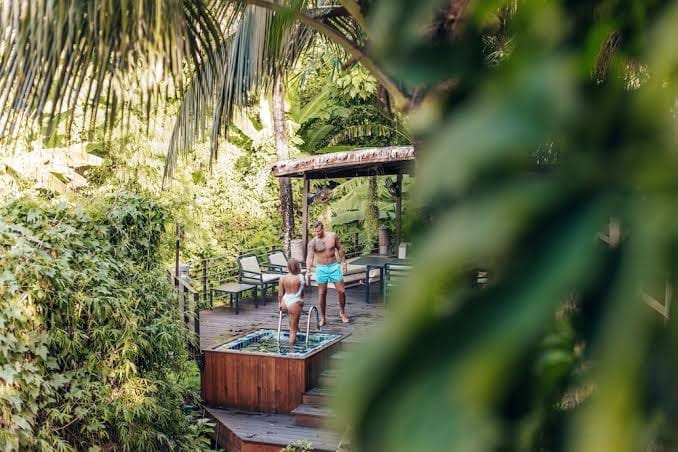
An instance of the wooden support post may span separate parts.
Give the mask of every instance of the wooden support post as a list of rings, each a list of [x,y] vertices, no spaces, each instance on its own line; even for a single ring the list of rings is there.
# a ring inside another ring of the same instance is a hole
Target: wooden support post
[[[185,299],[184,288],[178,280],[175,280],[177,285],[177,293],[179,304],[178,309],[179,307],[179,315],[182,322],[185,322]]]
[[[180,253],[181,229],[181,225],[178,223],[176,223],[175,244],[175,276],[178,280],[179,274],[180,268],[179,270],[180,260]],[[175,279],[175,287],[178,285]]]
[[[202,262],[202,282],[203,300],[207,302],[207,259],[203,259]]]
[[[401,240],[401,224],[402,202],[402,182],[403,178],[402,174],[398,174],[396,180],[396,210],[395,243],[396,257],[398,253]]]
[[[187,311],[185,317],[186,325],[190,333],[195,334],[195,322],[194,324],[195,313],[197,309],[197,304],[199,297],[198,293],[190,293],[187,302]]]
[[[190,303],[187,303],[186,297],[189,292],[187,287],[183,285],[183,280],[180,285],[181,291],[181,298],[180,305],[182,317],[182,321],[186,326],[188,322],[187,309],[190,309],[190,306],[186,306]]]
[[[308,220],[309,212],[308,197],[310,189],[310,181],[305,173],[304,175],[303,180],[302,209],[302,232],[303,254],[305,260],[307,256],[308,236]]]
[[[198,340],[199,342],[200,332],[200,317],[199,310],[200,312],[199,305],[199,294],[195,293],[197,294],[194,294],[194,329],[193,327],[194,333],[198,336]]]

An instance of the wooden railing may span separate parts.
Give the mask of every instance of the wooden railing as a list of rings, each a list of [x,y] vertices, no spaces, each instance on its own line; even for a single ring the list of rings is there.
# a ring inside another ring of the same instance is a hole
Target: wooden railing
[[[208,301],[210,288],[217,286],[225,282],[233,281],[237,281],[239,277],[239,271],[237,263],[237,256],[243,254],[254,254],[263,262],[267,261],[266,256],[267,252],[276,249],[281,249],[281,245],[272,245],[268,246],[263,246],[242,250],[235,254],[228,254],[186,262],[189,266],[189,276],[196,291],[205,303]]]
[[[243,254],[253,254],[257,256],[263,264],[267,261],[266,252],[277,249],[282,249],[282,246],[278,244],[264,246],[242,250],[235,254],[228,254],[186,262],[189,266],[189,275],[191,288],[204,303],[208,303],[210,289],[226,282],[233,281],[237,281],[239,277],[239,271],[237,263],[237,256]],[[364,244],[357,241],[357,236],[351,240],[343,243],[347,257],[349,258],[361,255],[364,250]]]
[[[179,305],[179,316],[182,320],[192,338],[199,342],[200,329],[200,293],[192,287],[191,282],[179,277],[169,270],[167,270],[167,275],[169,283],[175,288],[178,297]],[[199,350],[199,344],[198,342],[197,347]]]
[[[280,244],[247,249],[235,254],[222,255],[186,262],[189,266],[188,279],[176,275],[176,269],[167,270],[167,277],[170,284],[175,288],[179,302],[179,314],[189,333],[199,340],[200,324],[199,314],[200,310],[208,306],[210,289],[226,282],[239,280],[239,272],[236,257],[241,254],[253,254],[258,256],[262,262],[267,262],[266,255],[268,251],[281,248]],[[364,250],[364,243],[360,243],[356,237],[344,242],[344,248],[348,258],[361,255]]]

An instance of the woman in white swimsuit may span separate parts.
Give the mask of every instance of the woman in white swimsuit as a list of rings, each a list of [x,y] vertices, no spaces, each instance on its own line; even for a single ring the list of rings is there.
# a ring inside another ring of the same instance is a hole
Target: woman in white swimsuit
[[[293,258],[288,259],[288,265],[289,274],[282,276],[279,281],[279,291],[278,298],[280,310],[288,312],[288,316],[290,325],[290,336],[289,343],[292,347],[296,340],[300,316],[303,308],[304,300],[304,278],[301,272],[300,262]]]

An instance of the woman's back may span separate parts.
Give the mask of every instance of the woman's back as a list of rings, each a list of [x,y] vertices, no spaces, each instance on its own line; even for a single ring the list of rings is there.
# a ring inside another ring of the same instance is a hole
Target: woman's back
[[[301,273],[299,262],[292,257],[288,262],[288,269],[290,273],[281,277],[279,281],[279,291],[278,298],[281,311],[287,311],[290,324],[290,346],[294,345],[298,329],[299,319],[302,311],[304,292],[303,294],[304,284],[304,279]]]
[[[287,274],[282,277],[281,279],[285,293],[288,294],[293,294],[299,292],[302,285],[303,278],[299,275]]]

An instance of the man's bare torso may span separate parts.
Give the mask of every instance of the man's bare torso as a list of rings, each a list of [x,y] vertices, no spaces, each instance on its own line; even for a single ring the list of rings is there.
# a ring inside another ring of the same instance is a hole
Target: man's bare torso
[[[336,249],[337,237],[336,233],[330,232],[324,232],[323,237],[321,238],[315,237],[312,244],[317,264],[322,265],[330,264],[336,262]]]

